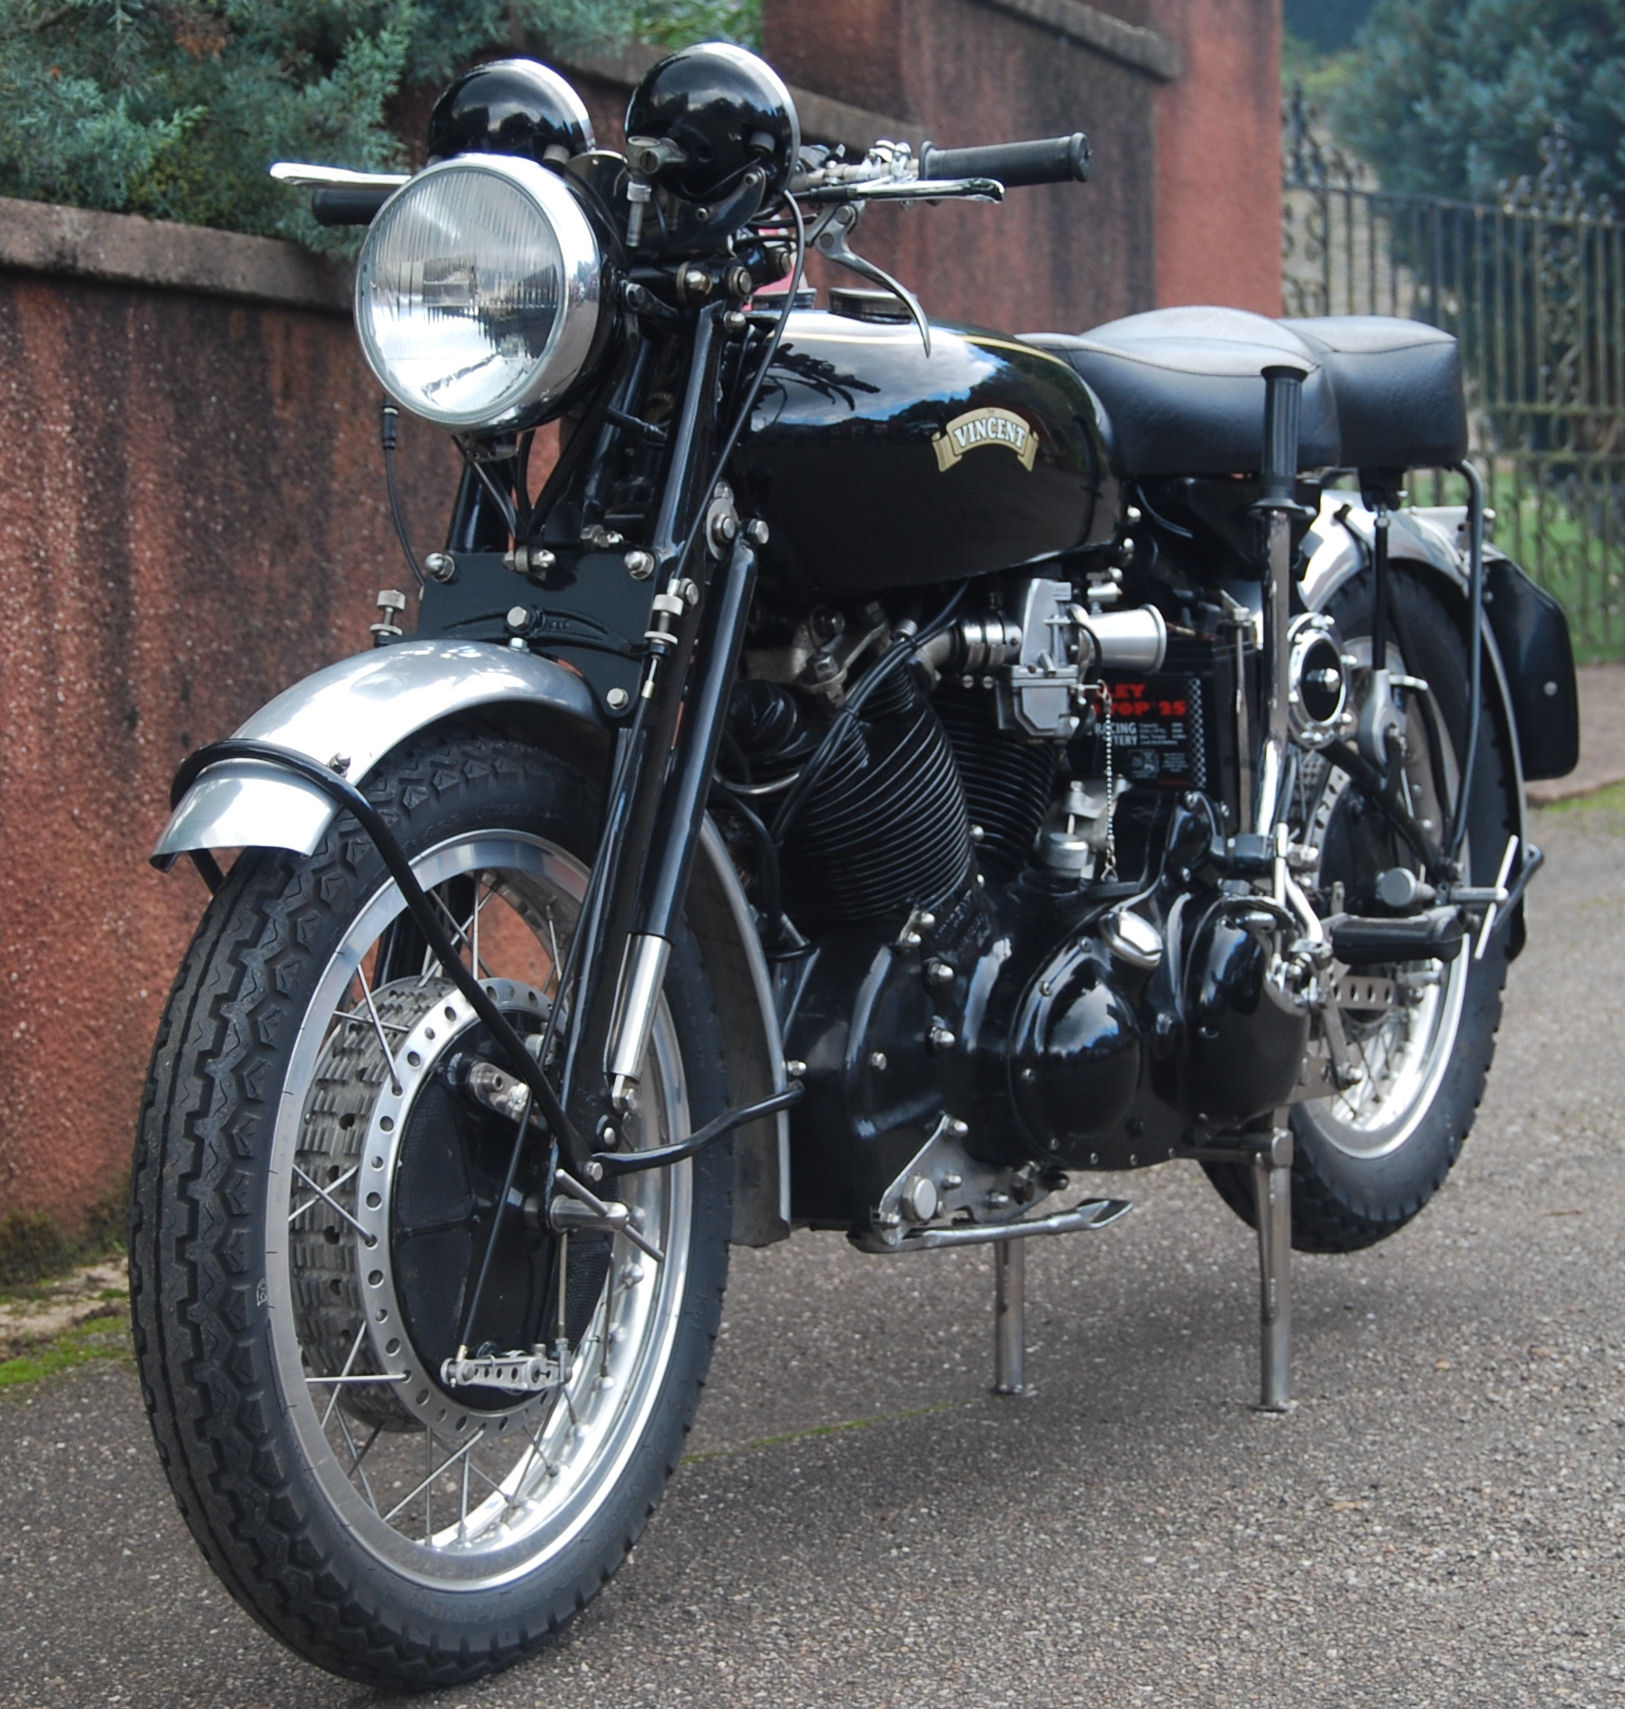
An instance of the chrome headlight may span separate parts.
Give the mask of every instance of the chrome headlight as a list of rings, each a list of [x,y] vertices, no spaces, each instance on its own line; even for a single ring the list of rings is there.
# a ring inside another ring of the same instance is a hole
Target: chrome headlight
[[[591,226],[568,188],[549,169],[519,156],[462,155],[430,166],[410,180],[385,205],[369,228],[356,273],[356,316],[365,359],[384,388],[403,408],[440,426],[462,430],[503,427],[537,420],[575,382],[589,357],[600,318],[601,254]]]

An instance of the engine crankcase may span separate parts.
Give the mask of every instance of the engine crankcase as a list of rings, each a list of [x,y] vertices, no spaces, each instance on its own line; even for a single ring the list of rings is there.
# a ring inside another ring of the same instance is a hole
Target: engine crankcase
[[[1128,997],[1116,982],[1104,947],[1092,936],[1084,936],[1064,944],[1029,981],[1019,1001],[1004,1052],[1011,1097],[1022,1128],[1037,1154],[1076,1167],[1087,1167],[1122,1124],[1136,1098],[1141,1079],[1144,1050],[1141,1024]]]
[[[1196,929],[1187,962],[1184,996],[1185,1021],[1180,1080],[1186,1112],[1202,1126],[1230,1124],[1254,1118],[1289,1101],[1297,1085],[1308,1042],[1310,1018],[1306,1003],[1278,979],[1273,919],[1243,910],[1231,914],[1211,913]]]

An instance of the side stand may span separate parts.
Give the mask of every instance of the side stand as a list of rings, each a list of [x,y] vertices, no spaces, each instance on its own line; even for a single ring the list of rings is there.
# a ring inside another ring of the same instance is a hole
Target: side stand
[[[994,1247],[995,1293],[995,1378],[993,1393],[1005,1395],[1020,1395],[1024,1390],[1025,1240],[1015,1239],[1001,1242]]]
[[[1283,1125],[1249,1146],[1260,1266],[1260,1411],[1279,1413],[1290,1410],[1290,1292],[1292,1131]]]
[[[1277,1414],[1291,1410],[1290,1343],[1291,1170],[1293,1155],[1293,1136],[1284,1109],[1277,1112],[1278,1125],[1267,1131],[1239,1135],[1222,1146],[1181,1150],[1180,1156],[1209,1163],[1233,1163],[1247,1166],[1251,1175],[1259,1260],[1260,1390],[1256,1410]]]

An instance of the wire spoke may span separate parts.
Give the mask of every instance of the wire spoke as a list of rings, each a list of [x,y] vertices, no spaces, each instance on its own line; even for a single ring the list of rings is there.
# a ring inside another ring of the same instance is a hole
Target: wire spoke
[[[420,1495],[424,1494],[436,1480],[453,1466],[459,1458],[469,1453],[480,1439],[476,1433],[463,1446],[455,1450],[440,1464],[432,1467],[428,1475],[392,1508],[381,1516],[387,1522],[392,1520],[406,1507]],[[434,1431],[425,1431],[426,1441],[426,1457],[432,1461],[435,1439]]]
[[[364,967],[358,964],[355,977],[359,980],[364,1003],[389,1070],[392,1093],[398,1096],[402,1093],[402,1086],[395,1069],[394,1059],[373,999],[373,995]]]
[[[373,1385],[394,1383],[406,1380],[406,1373],[363,1373],[354,1375],[332,1376],[317,1376],[307,1375],[305,1380],[308,1384]]]
[[[354,1437],[344,1413],[341,1409],[337,1416],[339,1425],[351,1457],[348,1473],[352,1478],[358,1477],[365,1497],[375,1513],[378,1511],[377,1501],[362,1462],[381,1433],[382,1425],[375,1425],[363,1446],[358,1449]]]
[[[551,961],[551,981],[555,996],[559,994],[561,987],[561,964],[555,924],[553,902],[549,899],[545,907],[545,917]]]
[[[324,1432],[329,1424],[342,1392],[342,1379],[350,1373],[367,1333],[367,1327],[364,1319],[359,1328],[343,1368],[339,1375],[340,1381],[336,1382],[321,1421],[321,1426]]]
[[[365,1245],[370,1248],[376,1244],[376,1240],[359,1222],[353,1215],[333,1198],[331,1193],[314,1180],[296,1163],[292,1165],[292,1173],[321,1200],[326,1203],[361,1236]]]
[[[328,1185],[327,1194],[336,1193],[357,1176],[361,1165],[357,1163]],[[317,1197],[312,1197],[296,1208],[289,1216],[290,1225],[321,1200]],[[329,1198],[328,1203],[334,1202]]]
[[[334,1010],[334,1020],[361,1026],[376,1024],[388,1032],[403,1034],[409,1033],[412,1029],[406,1025],[385,1020],[375,1014],[369,1016],[362,1008],[351,1010]]]
[[[472,969],[478,977],[493,978],[490,970],[480,959],[478,949],[478,921],[483,902],[477,892],[473,911],[467,921],[459,922],[438,892],[431,889],[427,894],[443,916],[451,936],[454,948],[468,947]]]

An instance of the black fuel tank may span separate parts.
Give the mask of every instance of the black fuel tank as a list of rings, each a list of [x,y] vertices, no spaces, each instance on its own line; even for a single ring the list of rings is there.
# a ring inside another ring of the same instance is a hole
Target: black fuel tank
[[[826,312],[794,311],[735,463],[749,508],[770,524],[762,573],[783,588],[858,591],[959,579],[1023,564],[1111,537],[1117,521],[1117,494],[1109,469],[1104,411],[1069,365],[1008,335],[933,323],[930,356],[912,322],[879,323]]]

